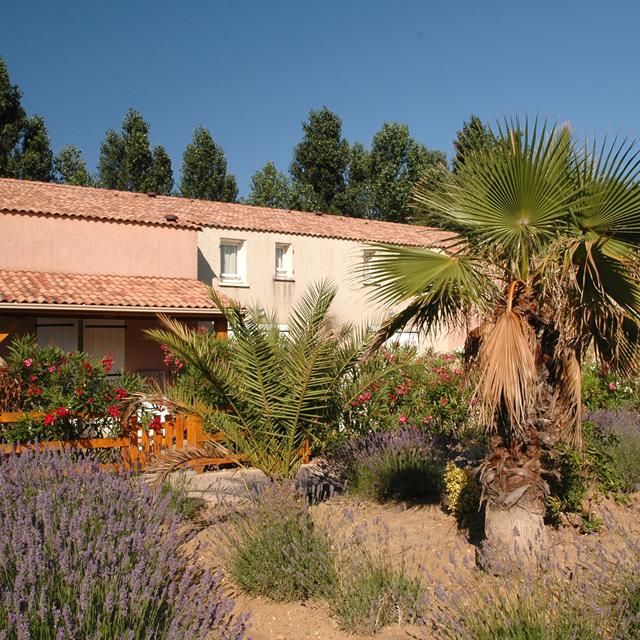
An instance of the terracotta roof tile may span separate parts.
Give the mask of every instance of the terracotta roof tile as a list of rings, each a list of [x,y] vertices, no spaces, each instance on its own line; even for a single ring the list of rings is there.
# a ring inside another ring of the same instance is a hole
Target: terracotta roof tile
[[[146,194],[7,179],[0,179],[0,210],[18,212],[121,221],[169,226],[198,228],[204,226],[231,229],[261,231],[342,239],[366,242],[378,242],[411,246],[433,245],[444,241],[448,234],[440,230],[427,227],[322,214],[258,207],[248,205],[197,200],[168,196],[150,196]],[[177,215],[178,222],[166,221],[166,215]]]
[[[148,308],[205,310],[210,312],[216,309],[209,296],[205,284],[195,279],[108,275],[52,273],[39,272],[0,270],[0,303],[66,305],[106,306]]]
[[[145,193],[137,193],[12,179],[0,179],[0,210],[23,213],[34,214],[156,225],[179,228],[198,229],[198,225],[184,218],[172,203],[180,203],[180,198],[153,197]],[[165,219],[167,215],[178,217],[175,221]],[[158,200],[166,201],[159,205]]]

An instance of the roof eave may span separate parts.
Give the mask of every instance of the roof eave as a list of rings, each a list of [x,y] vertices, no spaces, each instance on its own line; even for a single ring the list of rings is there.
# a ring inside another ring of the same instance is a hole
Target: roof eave
[[[55,311],[109,313],[136,314],[152,314],[202,316],[210,316],[219,317],[223,315],[217,308],[179,307],[156,307],[134,306],[100,305],[68,304],[38,303],[0,302],[0,311]]]

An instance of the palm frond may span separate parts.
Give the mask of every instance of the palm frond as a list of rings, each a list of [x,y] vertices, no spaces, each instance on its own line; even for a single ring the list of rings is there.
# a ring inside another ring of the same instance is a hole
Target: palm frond
[[[517,120],[507,121],[494,132],[495,144],[488,149],[472,154],[459,172],[450,175],[444,188],[435,190],[419,184],[414,191],[414,198],[417,205],[440,217],[443,228],[455,227],[471,246],[486,245],[509,267],[511,278],[527,279],[529,257],[539,251],[567,225],[572,204],[579,190],[567,171],[574,143],[571,134],[565,129],[525,119],[524,124]]]
[[[536,342],[533,330],[519,313],[507,309],[496,320],[483,339],[477,358],[477,365],[479,381],[475,392],[483,411],[485,422],[490,431],[496,429],[497,424],[502,426],[510,440],[522,440],[526,438],[531,407],[535,405],[537,397],[537,379],[535,355]]]
[[[636,247],[640,241],[640,186],[638,182],[640,175],[640,149],[635,141],[615,138],[609,145],[606,139],[599,148],[595,141],[591,150],[585,149],[576,162],[576,174],[583,196],[576,211],[577,224],[584,231],[590,231],[601,237],[611,238],[630,243]]]
[[[408,302],[407,306],[384,324],[373,346],[379,346],[396,331],[412,322],[427,333],[433,333],[443,329],[448,330],[464,323],[469,314],[484,314],[488,305],[501,295],[492,274],[487,273],[487,264],[473,255],[460,251],[452,255],[432,250],[385,245],[372,245],[375,255],[367,267],[368,282],[373,285],[371,296],[374,300],[389,305]]]

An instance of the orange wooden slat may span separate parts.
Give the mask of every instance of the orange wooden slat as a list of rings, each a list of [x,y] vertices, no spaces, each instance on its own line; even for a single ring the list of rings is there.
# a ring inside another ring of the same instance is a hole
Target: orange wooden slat
[[[0,414],[0,423],[9,423],[18,422],[23,420],[27,418],[38,418],[43,417],[47,414],[43,412],[4,412]]]

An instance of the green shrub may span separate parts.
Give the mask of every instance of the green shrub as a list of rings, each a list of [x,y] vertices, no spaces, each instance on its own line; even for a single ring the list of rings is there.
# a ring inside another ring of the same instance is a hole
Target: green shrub
[[[334,578],[329,540],[324,532],[316,527],[309,513],[308,504],[292,484],[275,483],[259,491],[249,512],[235,517],[223,531],[229,549],[226,564],[229,572],[244,591],[254,595],[260,595],[276,601],[302,601],[325,594]]]
[[[619,473],[611,452],[618,442],[615,435],[607,432],[598,425],[586,420],[583,425],[583,450],[579,451],[565,445],[560,446],[556,454],[546,460],[548,467],[555,473],[550,478],[550,493],[547,502],[552,520],[558,522],[562,514],[577,514],[580,518],[580,528],[585,534],[599,529],[604,523],[589,510],[588,499],[606,495],[621,495],[624,490],[624,483]]]
[[[637,491],[640,483],[640,414],[636,411],[622,410],[598,410],[592,412],[586,417],[608,437],[607,450],[611,460],[611,465],[621,481],[623,490],[627,492]]]

